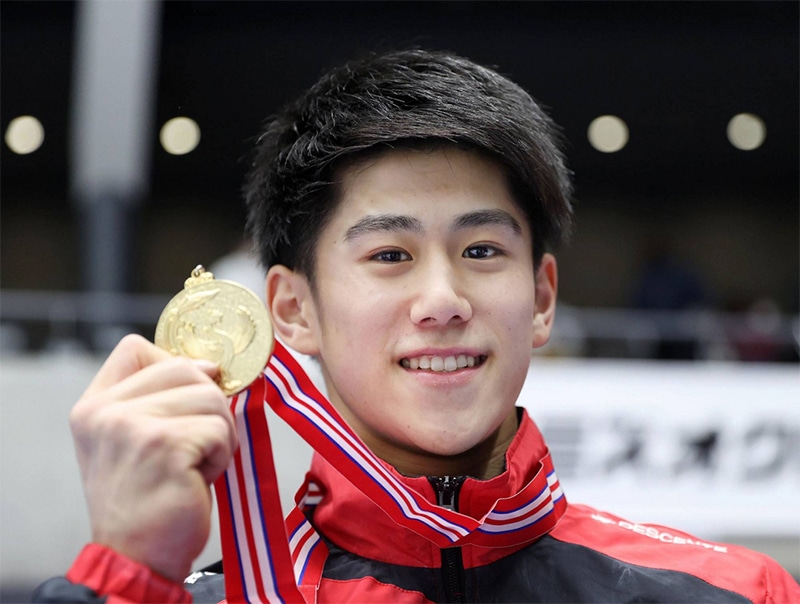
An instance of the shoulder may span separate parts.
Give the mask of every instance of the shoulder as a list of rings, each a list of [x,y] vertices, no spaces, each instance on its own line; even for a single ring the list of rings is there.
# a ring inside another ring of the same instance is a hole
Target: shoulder
[[[695,577],[709,584],[741,595],[754,602],[800,601],[800,586],[784,569],[768,556],[739,546],[709,541],[676,529],[655,524],[638,523],[581,504],[570,504],[564,516],[550,535],[555,539],[581,546],[619,561],[644,567],[682,573]]]

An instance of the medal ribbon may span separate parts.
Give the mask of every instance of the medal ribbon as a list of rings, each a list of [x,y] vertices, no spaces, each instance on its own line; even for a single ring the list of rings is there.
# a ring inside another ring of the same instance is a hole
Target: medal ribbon
[[[264,406],[264,401],[307,442],[349,481],[385,511],[397,524],[422,536],[440,548],[449,547],[465,541],[490,545],[510,545],[534,538],[551,530],[567,505],[548,454],[542,460],[541,480],[535,479],[513,497],[499,500],[490,512],[480,520],[437,506],[403,484],[391,470],[370,451],[308,377],[292,355],[276,339],[274,352],[262,376],[245,391],[230,398],[241,444],[226,472],[215,484],[219,509],[227,602],[313,602],[327,552],[324,543],[303,514],[304,504],[313,505],[319,494],[314,484],[306,485],[305,495],[284,523],[276,511],[281,509],[271,444]]]

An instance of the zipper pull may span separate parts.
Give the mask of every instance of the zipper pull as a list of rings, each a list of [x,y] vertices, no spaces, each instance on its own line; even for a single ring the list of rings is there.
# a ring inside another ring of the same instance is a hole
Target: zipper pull
[[[437,477],[430,479],[433,486],[437,494],[437,505],[453,511],[457,511],[457,496],[460,488],[464,481],[464,477],[459,477],[446,476],[442,477]]]

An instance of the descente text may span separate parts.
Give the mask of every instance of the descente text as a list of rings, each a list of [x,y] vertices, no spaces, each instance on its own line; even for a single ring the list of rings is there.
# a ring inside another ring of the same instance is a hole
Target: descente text
[[[672,535],[672,533],[661,531],[654,527],[633,523],[623,520],[617,521],[599,514],[593,514],[592,518],[604,524],[614,524],[622,528],[662,542],[680,545],[692,545],[722,553],[727,553],[727,547],[720,545],[705,542],[690,538]]]

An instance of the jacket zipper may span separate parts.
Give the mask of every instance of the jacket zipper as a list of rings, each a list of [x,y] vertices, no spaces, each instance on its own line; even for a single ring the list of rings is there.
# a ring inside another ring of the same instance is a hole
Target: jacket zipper
[[[442,576],[445,593],[445,602],[452,603],[466,603],[466,589],[461,546],[441,549],[442,563]],[[457,477],[446,476],[442,477],[433,477],[429,479],[437,495],[437,505],[457,512],[458,492],[466,477]]]

